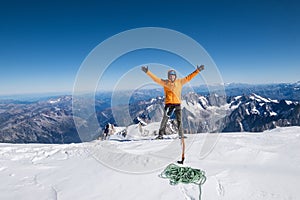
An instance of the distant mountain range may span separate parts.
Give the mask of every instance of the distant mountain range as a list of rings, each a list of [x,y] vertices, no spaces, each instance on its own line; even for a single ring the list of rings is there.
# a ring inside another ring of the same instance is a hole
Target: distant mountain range
[[[268,98],[264,98],[255,94],[248,96],[241,96],[234,99],[234,104],[238,104],[238,107],[232,111],[230,115],[226,116],[224,124],[225,126],[221,132],[240,132],[244,131],[253,132],[259,132],[277,127],[294,126],[300,126],[300,106],[299,102],[297,102],[286,100],[272,100]]]
[[[299,81],[295,83],[289,83],[267,84],[260,84],[256,85],[248,84],[239,84],[235,83],[227,84],[225,85],[226,95],[229,96],[234,96],[243,95],[241,94],[249,95],[253,93],[257,94],[261,96],[279,100],[287,100],[300,101],[300,81]]]
[[[233,97],[225,97],[214,95],[203,96],[195,93],[189,93],[184,96],[182,104],[183,116],[183,128],[186,133],[219,132],[241,132],[245,131],[252,132],[259,132],[279,126],[300,126],[300,105],[298,101],[282,100],[274,100],[262,97],[256,94],[244,95]],[[163,106],[161,99],[153,100],[145,103],[145,108],[138,113],[138,117],[149,123],[157,121],[161,118]]]
[[[63,143],[80,142],[73,120],[72,111],[72,101],[71,96],[63,96],[52,99],[45,101],[31,102],[0,101],[0,141],[2,142],[25,143],[34,142],[43,143]]]
[[[195,92],[189,92],[183,95],[182,107],[183,117],[183,128],[186,133],[221,132],[238,132],[243,131],[256,132],[274,128],[277,126],[300,126],[300,82],[292,84],[278,84],[258,85],[236,84],[229,84],[225,87],[227,96],[219,96],[213,93],[209,94],[202,86],[194,89]],[[40,100],[31,101],[5,100],[0,100],[0,142],[21,143],[69,143],[81,141],[77,133],[73,119],[72,110],[72,95],[59,96],[46,98],[44,97]],[[129,105],[130,119],[123,114],[124,110],[128,105],[123,105],[122,100],[113,107],[111,105],[111,93],[99,94],[96,95],[96,112],[100,126],[103,128],[107,123],[113,123],[119,126],[125,126],[142,121],[148,123],[156,122],[160,121],[163,113],[164,99],[161,89],[135,91],[130,99]],[[94,139],[101,134],[103,130],[99,129],[99,132],[93,134]],[[114,113],[118,113],[118,124],[113,115],[112,109],[114,109]],[[89,122],[83,121],[84,126],[90,126]]]

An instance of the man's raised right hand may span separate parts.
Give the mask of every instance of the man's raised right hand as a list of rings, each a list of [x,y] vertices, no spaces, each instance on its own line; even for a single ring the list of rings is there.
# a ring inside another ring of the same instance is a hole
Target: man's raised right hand
[[[148,70],[148,66],[143,66],[141,67],[142,71],[144,71],[146,74]]]

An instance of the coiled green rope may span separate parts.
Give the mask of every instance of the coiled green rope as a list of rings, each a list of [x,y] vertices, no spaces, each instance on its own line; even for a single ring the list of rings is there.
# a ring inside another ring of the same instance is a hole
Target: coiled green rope
[[[170,185],[176,185],[179,183],[183,183],[187,184],[192,183],[199,185],[199,200],[201,199],[201,185],[205,183],[206,179],[205,172],[199,169],[195,169],[188,167],[181,167],[177,165],[173,164],[169,164],[165,169],[159,176],[162,178],[166,178],[170,179]]]

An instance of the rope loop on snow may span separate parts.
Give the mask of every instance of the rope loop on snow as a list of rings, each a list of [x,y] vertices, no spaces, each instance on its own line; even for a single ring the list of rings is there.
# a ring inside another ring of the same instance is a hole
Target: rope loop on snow
[[[179,183],[183,183],[187,184],[191,183],[199,185],[199,200],[201,199],[201,185],[205,183],[206,179],[205,172],[199,169],[194,169],[190,167],[181,167],[177,165],[173,164],[169,164],[165,169],[158,177],[170,179],[170,185],[176,185]]]

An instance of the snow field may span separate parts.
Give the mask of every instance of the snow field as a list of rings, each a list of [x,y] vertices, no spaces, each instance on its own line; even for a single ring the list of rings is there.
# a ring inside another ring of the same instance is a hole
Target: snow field
[[[169,185],[169,181],[158,177],[165,167],[165,163],[175,161],[180,155],[180,139],[172,140],[140,140],[124,142],[112,141],[94,141],[89,143],[54,145],[42,144],[0,144],[0,199],[8,200],[19,199],[32,200],[57,199],[61,200],[92,199],[181,199],[198,199],[199,189],[197,185],[179,184],[175,186]],[[207,180],[202,187],[202,199],[255,200],[299,200],[300,196],[298,192],[300,172],[300,127],[290,127],[288,128],[279,128],[261,133],[240,133],[206,134],[188,135],[186,142],[189,147],[186,152],[186,166],[202,169],[206,172]],[[200,153],[206,140],[214,141],[217,136],[219,137],[213,149],[205,157]],[[97,156],[105,157],[106,159],[98,160]],[[104,164],[103,161],[112,160]],[[133,173],[136,169],[138,173]]]

